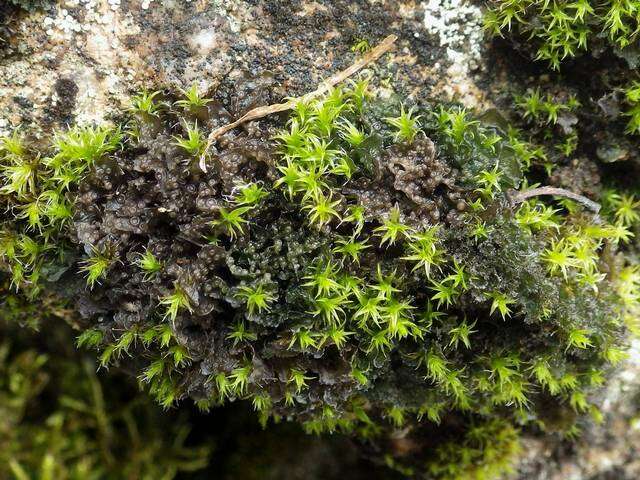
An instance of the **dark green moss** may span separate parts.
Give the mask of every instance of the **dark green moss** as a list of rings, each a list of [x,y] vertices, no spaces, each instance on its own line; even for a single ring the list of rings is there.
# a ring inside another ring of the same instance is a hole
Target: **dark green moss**
[[[401,460],[387,444],[389,463],[440,478],[487,478],[510,464],[504,453],[517,451],[513,424],[545,427],[550,405],[570,419],[567,429],[576,429],[586,411],[597,412],[595,395],[607,370],[623,356],[626,319],[637,306],[639,273],[622,252],[637,218],[620,219],[614,207],[608,223],[571,201],[514,200],[516,191],[526,189],[536,147],[497,125],[481,121],[459,107],[407,108],[394,99],[372,98],[365,81],[298,104],[284,130],[280,119],[263,120],[221,137],[208,156],[206,173],[197,166],[205,133],[229,118],[222,102],[201,99],[178,103],[172,94],[143,94],[134,101],[133,119],[125,129],[75,129],[60,137],[47,161],[30,163],[35,156],[15,138],[5,140],[3,170],[8,206],[18,211],[39,198],[55,198],[55,210],[47,203],[39,223],[28,217],[3,222],[3,260],[18,287],[42,285],[75,302],[83,330],[79,343],[98,349],[101,366],[126,365],[166,408],[189,396],[203,409],[238,399],[249,399],[263,420],[286,418],[300,422],[309,433],[342,431],[383,446],[400,431],[415,444],[415,457]],[[469,448],[458,469],[441,464],[456,440]],[[477,429],[506,439],[494,454],[472,435]],[[34,180],[15,179],[14,171],[29,166]],[[29,238],[41,248],[16,247]]]

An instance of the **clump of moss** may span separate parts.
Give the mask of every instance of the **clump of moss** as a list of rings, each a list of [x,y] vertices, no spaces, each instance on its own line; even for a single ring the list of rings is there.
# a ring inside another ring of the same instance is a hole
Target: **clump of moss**
[[[25,140],[18,131],[0,140],[0,175],[2,181],[0,205],[3,210],[12,211],[14,215],[5,219],[0,226],[0,257],[8,267],[12,285],[33,297],[38,295],[41,281],[59,277],[64,269],[65,244],[73,213],[74,191],[88,170],[101,158],[118,148],[121,136],[118,131],[107,127],[99,128],[75,128],[56,136],[53,142],[55,148],[45,158],[25,145]],[[94,264],[93,275],[102,276]]]
[[[485,19],[485,27],[495,35],[501,35],[505,32],[515,32],[525,37],[537,48],[536,59],[548,61],[552,68],[557,70],[565,59],[574,57],[590,49],[594,48],[593,44],[601,43],[617,50],[634,49],[637,45],[639,27],[640,3],[636,0],[609,0],[598,2],[580,0],[572,2],[528,0],[491,0]]]
[[[139,372],[139,380],[165,408],[188,396],[203,410],[236,399],[249,399],[263,420],[286,418],[300,422],[309,433],[344,431],[376,444],[391,431],[415,439],[417,445],[441,438],[433,454],[397,464],[439,478],[483,478],[505,469],[509,461],[491,453],[473,431],[506,432],[503,452],[516,452],[512,424],[557,428],[547,414],[551,406],[565,414],[570,431],[575,432],[587,411],[597,417],[597,391],[609,368],[624,357],[625,321],[638,300],[639,274],[623,253],[637,219],[631,215],[606,221],[566,198],[544,201],[532,194],[526,201],[513,200],[530,188],[526,176],[537,154],[534,146],[456,106],[407,107],[395,98],[375,98],[363,79],[318,98],[299,101],[284,129],[278,119],[250,124],[241,132],[225,134],[207,158],[208,172],[197,167],[206,132],[229,120],[224,104],[188,90],[182,100],[171,94],[147,93],[137,97],[127,129],[77,129],[59,137],[54,152],[43,160],[5,139],[3,167],[8,202],[14,211],[51,191],[74,207],[61,226],[42,213],[39,226],[27,218],[5,222],[2,228],[19,236],[32,232],[35,243],[46,245],[45,227],[55,228],[56,244],[46,256],[35,255],[29,265],[49,265],[51,254],[64,250],[60,280],[42,275],[51,287],[76,300],[84,328],[78,343],[97,349],[102,367],[125,362]],[[454,424],[469,452],[456,470],[441,464]],[[25,258],[16,247],[4,249],[3,258],[10,272]],[[69,183],[55,170],[74,165]],[[553,123],[554,117],[550,101],[544,119]],[[30,166],[27,177],[13,175],[25,165]]]
[[[633,0],[591,2],[587,0],[574,2],[554,2],[531,0],[497,0],[489,2],[485,18],[485,26],[492,36],[507,36],[515,48],[527,50],[534,48],[536,59],[547,62],[553,70],[560,70],[561,66],[578,57],[585,56],[583,63],[572,62],[577,68],[568,68],[559,81],[561,87],[566,88],[570,82],[579,82],[586,75],[590,76],[589,95],[585,95],[585,86],[581,87],[582,98],[592,105],[585,105],[587,112],[581,118],[586,124],[599,124],[587,129],[587,135],[599,137],[601,156],[607,161],[615,161],[632,155],[635,147],[622,138],[609,138],[616,134],[618,120],[627,124],[619,130],[629,135],[638,134],[637,95],[634,80],[638,62],[638,42],[640,2]],[[540,115],[547,114],[547,123],[557,123],[558,116],[568,104],[558,104],[554,107],[561,110],[545,110],[554,106],[549,96],[536,97],[540,93],[537,84],[535,89],[526,99],[529,119],[536,120]],[[557,146],[567,155],[576,147],[576,137],[564,131],[565,142]],[[571,123],[560,122],[565,130],[571,130]],[[570,111],[564,110],[565,118]],[[576,110],[581,105],[575,104]]]
[[[425,462],[411,465],[403,464],[402,459],[388,455],[384,458],[388,466],[402,473],[408,477],[423,476],[427,478],[450,480],[472,479],[477,480],[490,480],[502,478],[508,473],[512,473],[513,469],[512,463],[520,452],[519,433],[510,423],[499,419],[492,419],[480,422],[472,421],[463,432],[458,432],[457,438],[439,439],[438,445],[433,445],[434,452]]]
[[[0,306],[0,330],[3,340],[0,344],[0,477],[20,479],[39,478],[76,479],[141,479],[174,478],[178,472],[194,471],[207,466],[209,447],[185,444],[189,433],[189,426],[182,417],[169,418],[147,398],[128,386],[122,378],[98,379],[93,361],[72,349],[72,332],[57,315],[61,310],[45,304],[30,313],[47,332],[46,336],[29,329],[18,329],[16,321],[26,314],[24,300],[8,291],[8,283],[3,275],[0,290],[3,300]]]
[[[628,107],[624,113],[625,117],[629,117],[626,130],[629,134],[640,134],[640,82],[637,81],[627,87],[624,91],[625,100]]]

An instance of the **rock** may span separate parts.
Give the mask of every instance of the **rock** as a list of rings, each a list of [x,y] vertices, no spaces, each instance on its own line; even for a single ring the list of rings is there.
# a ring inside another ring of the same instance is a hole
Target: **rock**
[[[399,36],[395,50],[368,70],[389,81],[381,85],[419,103],[428,97],[486,110],[498,106],[497,112],[512,102],[512,84],[524,77],[550,82],[550,74],[538,75],[527,67],[513,74],[513,58],[489,47],[481,32],[482,14],[480,7],[460,0],[403,1],[291,0],[60,0],[56,2],[30,2],[27,12],[3,5],[0,11],[8,20],[0,32],[0,136],[19,126],[40,139],[72,124],[90,124],[110,121],[127,107],[131,94],[143,89],[186,88],[195,83],[202,92],[223,92],[233,101],[224,119],[235,118],[253,107],[312,91],[323,79],[354,62],[358,55],[352,48],[362,40],[374,45],[391,32]],[[640,422],[638,414],[640,387],[640,345],[634,342],[630,357],[604,392],[604,423],[590,426],[576,442],[528,434],[514,479],[541,480],[634,479],[640,477]],[[636,144],[605,133],[593,136],[599,142],[594,154],[560,166],[552,180],[557,185],[597,197],[602,163],[623,163],[631,157],[637,168]],[[433,160],[433,145],[426,145],[405,163],[391,161],[387,167],[394,175],[399,187],[417,199],[449,186],[448,177],[456,175]],[[119,224],[120,205],[116,203],[104,208],[110,222],[132,235],[140,234],[147,224]],[[620,99],[612,94],[599,97],[598,105],[606,121],[619,118]],[[205,213],[218,210],[208,185],[193,193],[196,207]],[[77,236],[87,246],[98,238],[93,225],[79,222]],[[568,132],[582,120],[572,115],[562,117],[562,126]],[[439,172],[432,185],[417,178],[428,168]],[[99,305],[87,304],[82,308],[90,313],[102,312]],[[224,160],[232,177],[236,156]],[[163,169],[143,164],[135,168],[158,171]],[[458,201],[455,191],[447,197],[446,204]],[[158,217],[182,213],[157,210]],[[135,210],[135,202],[129,198],[127,213]],[[198,260],[205,265],[211,258],[204,256]],[[637,61],[635,50],[628,60]],[[215,250],[204,253],[215,258]]]
[[[482,66],[477,61],[482,42],[478,34],[478,10],[469,6],[466,10],[475,23],[465,31],[463,22],[448,25],[449,19],[444,17],[437,28],[431,22],[437,14],[434,5],[413,1],[407,2],[398,10],[386,4],[342,0],[321,2],[231,0],[207,2],[182,0],[169,2],[85,0],[59,0],[48,10],[22,14],[0,66],[0,134],[20,124],[47,131],[66,126],[71,119],[57,107],[56,86],[62,81],[74,82],[77,87],[74,120],[80,124],[104,121],[124,106],[133,92],[146,88],[187,87],[195,82],[203,92],[234,82],[234,76],[245,70],[253,76],[269,75],[280,88],[279,97],[299,95],[315,88],[322,79],[352,63],[357,55],[350,49],[361,38],[374,45],[391,32],[400,36],[395,52],[373,69],[383,69],[398,80],[403,89],[417,97],[425,94],[431,86],[450,99],[460,91],[470,105],[483,102],[483,92],[475,86],[472,73]],[[470,68],[460,54],[471,44],[476,67]]]

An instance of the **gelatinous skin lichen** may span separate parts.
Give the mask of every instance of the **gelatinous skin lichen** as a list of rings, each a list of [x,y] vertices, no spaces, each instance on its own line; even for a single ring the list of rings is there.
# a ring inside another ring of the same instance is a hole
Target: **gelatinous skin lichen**
[[[508,467],[507,452],[517,452],[515,424],[576,433],[586,411],[597,417],[597,390],[609,368],[623,358],[625,322],[638,300],[639,273],[623,254],[638,216],[618,214],[615,206],[602,219],[573,201],[532,198],[518,204],[514,191],[526,189],[535,146],[454,106],[407,108],[395,98],[376,98],[363,80],[331,91],[323,98],[298,103],[285,126],[278,118],[257,122],[222,137],[207,158],[207,173],[197,167],[207,132],[230,118],[223,102],[201,98],[192,90],[181,101],[171,94],[143,93],[135,98],[130,121],[124,129],[77,129],[58,136],[53,152],[41,161],[16,137],[4,140],[3,179],[9,209],[38,213],[3,223],[3,258],[18,287],[31,288],[41,280],[60,295],[73,299],[82,318],[81,344],[98,349],[101,366],[120,365],[136,372],[141,382],[166,408],[189,396],[203,409],[238,399],[248,399],[264,420],[286,418],[301,422],[309,433],[343,431],[377,445],[389,442],[389,431],[406,440],[405,449],[387,445],[387,463],[405,471],[440,478],[491,478]],[[442,460],[456,444],[465,445],[458,471],[448,471]],[[501,438],[499,459],[485,446],[487,437]],[[401,452],[431,452],[407,458]]]

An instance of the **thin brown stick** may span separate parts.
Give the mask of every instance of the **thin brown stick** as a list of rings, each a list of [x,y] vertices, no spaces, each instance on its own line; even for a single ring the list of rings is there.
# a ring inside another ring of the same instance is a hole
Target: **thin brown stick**
[[[601,208],[600,204],[593,201],[584,196],[575,193],[561,188],[550,187],[546,186],[520,192],[516,192],[510,196],[511,200],[514,204],[522,203],[529,198],[536,196],[545,195],[562,196],[577,201],[593,211],[597,214]]]
[[[199,166],[206,173],[206,156],[210,148],[218,137],[244,123],[253,120],[264,117],[271,114],[288,110],[294,107],[298,101],[315,97],[321,95],[329,90],[334,86],[342,82],[369,64],[374,62],[380,58],[383,54],[390,50],[397,39],[396,35],[389,35],[378,45],[346,69],[335,74],[322,82],[317,89],[300,97],[293,98],[284,103],[258,107],[251,110],[235,121],[231,123],[214,130],[209,134],[205,148],[200,158]]]

